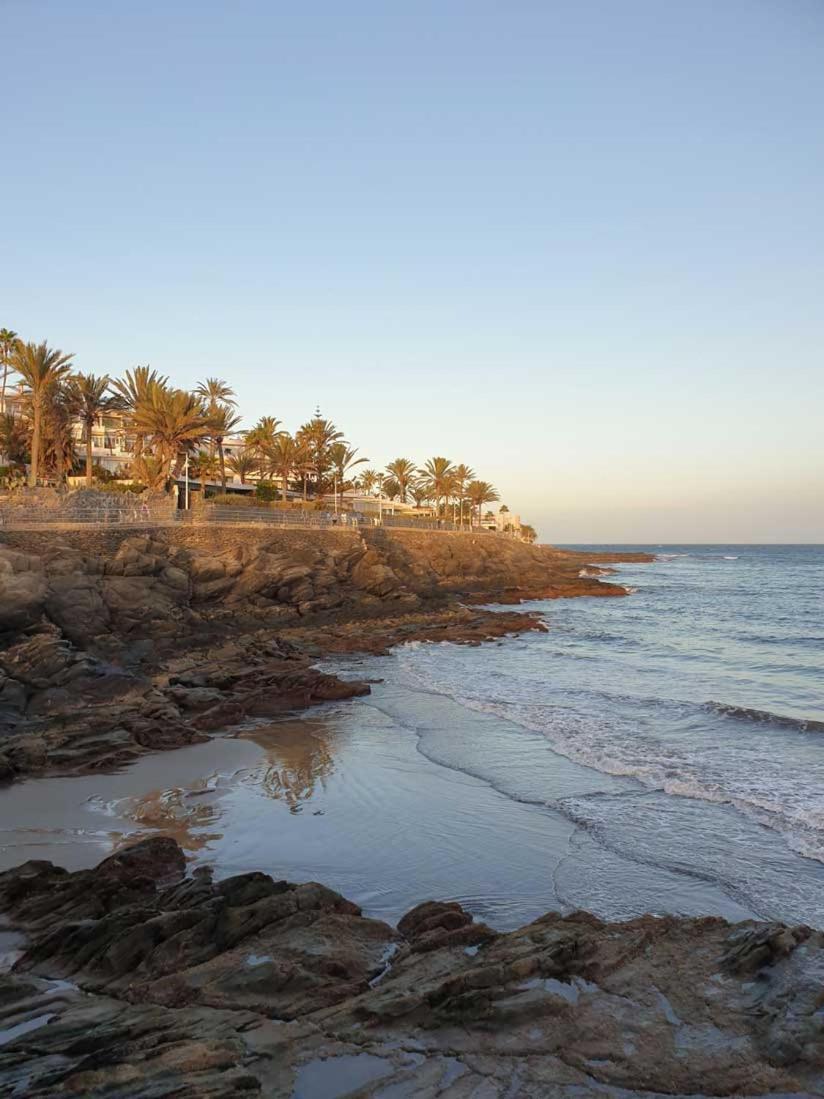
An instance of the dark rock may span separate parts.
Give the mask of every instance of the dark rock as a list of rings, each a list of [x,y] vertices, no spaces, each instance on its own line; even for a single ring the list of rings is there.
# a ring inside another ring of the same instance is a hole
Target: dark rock
[[[254,871],[215,882],[206,867],[183,879],[183,856],[171,840],[139,843],[104,860],[96,870],[69,873],[45,862],[30,862],[0,876],[0,910],[31,936],[13,975],[0,976],[4,1044],[0,1045],[0,1084],[9,1094],[106,1096],[153,1099],[160,1096],[325,1095],[454,1097],[524,1095],[542,1099],[708,1095],[723,1097],[823,1094],[824,1030],[821,1021],[824,933],[749,922],[732,928],[723,919],[645,918],[612,925],[585,913],[549,914],[514,932],[493,934],[455,902],[428,901],[408,912],[395,932],[321,884],[293,885]],[[474,929],[480,940],[470,945],[462,937]]]

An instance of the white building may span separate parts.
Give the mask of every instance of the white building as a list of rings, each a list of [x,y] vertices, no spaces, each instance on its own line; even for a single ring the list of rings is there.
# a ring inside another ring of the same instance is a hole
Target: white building
[[[92,453],[93,463],[114,474],[124,473],[134,457],[134,443],[127,430],[125,418],[122,413],[107,412],[98,416],[92,429]],[[86,446],[85,425],[76,420],[72,429],[76,452],[79,458],[84,457]]]
[[[521,520],[520,515],[507,511],[499,511],[496,515],[488,511],[483,520],[483,526],[491,530],[495,530],[500,533],[507,532],[520,533],[521,525]]]

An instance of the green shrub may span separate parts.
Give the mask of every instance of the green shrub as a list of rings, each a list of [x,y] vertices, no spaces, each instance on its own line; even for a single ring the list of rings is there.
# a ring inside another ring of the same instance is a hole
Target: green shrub
[[[116,479],[116,475],[111,471],[99,464],[94,464],[92,468],[92,472],[95,479],[101,484],[107,484]],[[85,473],[85,465],[82,465],[81,471]]]
[[[0,487],[10,489],[16,488],[22,486],[25,482],[25,467],[14,465],[4,465],[0,467]]]
[[[291,500],[283,501],[279,495],[280,490],[269,483],[264,482],[258,485],[254,494],[216,493],[207,497],[208,503],[213,504],[245,508],[263,508],[273,510],[296,511],[333,511],[334,509],[329,503],[322,500]]]
[[[146,489],[146,485],[138,482],[128,482],[115,480],[107,484],[106,491],[118,493],[133,493],[137,495],[143,493]]]
[[[272,502],[276,500],[280,491],[277,486],[271,482],[260,481],[257,485],[255,490],[255,494],[258,499],[267,502]]]
[[[253,496],[244,494],[223,493],[219,492],[206,497],[210,503],[240,507],[267,507],[266,500],[257,499]]]

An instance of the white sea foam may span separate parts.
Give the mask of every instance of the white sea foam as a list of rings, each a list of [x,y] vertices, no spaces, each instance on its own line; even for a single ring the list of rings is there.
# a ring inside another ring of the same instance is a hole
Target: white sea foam
[[[466,708],[513,723],[506,728],[490,720],[427,726],[420,735],[420,750],[431,759],[483,779],[508,798],[564,812],[604,851],[603,859],[587,848],[604,896],[622,891],[606,852],[721,884],[731,897],[770,918],[824,923],[824,718],[820,686],[824,679],[824,652],[820,645],[820,594],[824,587],[824,553],[813,548],[749,548],[739,555],[717,545],[688,552],[660,546],[655,564],[619,567],[617,582],[638,591],[625,600],[564,600],[533,606],[545,612],[549,633],[525,637],[515,646],[463,650],[453,646],[423,647],[398,654],[401,667],[416,690],[442,694]],[[592,903],[586,883],[578,877],[566,895]],[[589,789],[574,813],[571,799]]]
[[[600,718],[552,703],[543,684],[491,671],[488,667],[471,669],[456,651],[456,661],[451,661],[442,646],[437,656],[424,648],[408,655],[412,658],[404,662],[405,672],[418,686],[450,697],[466,708],[505,719],[544,736],[553,750],[574,762],[609,775],[631,778],[647,788],[675,796],[732,806],[750,819],[780,833],[792,849],[805,856],[824,862],[824,800],[814,774],[809,776],[783,765],[769,739],[762,746],[750,739],[746,747],[721,742],[708,751],[705,741],[663,740],[657,730],[650,732],[614,717]],[[698,712],[702,707],[682,704],[679,712]]]

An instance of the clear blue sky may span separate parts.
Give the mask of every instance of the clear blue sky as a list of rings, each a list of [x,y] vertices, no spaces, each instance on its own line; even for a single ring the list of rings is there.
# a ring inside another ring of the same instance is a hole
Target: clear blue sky
[[[824,540],[824,3],[820,0],[511,0],[265,2],[0,0],[2,163],[0,167],[0,324],[76,353],[79,368],[112,374],[147,360],[185,386],[215,373],[235,384],[247,423],[266,412],[295,428],[318,404],[374,462],[439,454],[468,462],[550,541]]]

